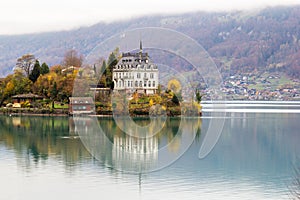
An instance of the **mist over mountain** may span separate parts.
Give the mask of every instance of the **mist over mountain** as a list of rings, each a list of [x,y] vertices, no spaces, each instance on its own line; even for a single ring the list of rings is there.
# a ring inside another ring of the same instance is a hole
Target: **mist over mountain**
[[[160,27],[173,29],[183,33],[191,37],[200,43],[209,53],[214,60],[221,72],[223,76],[227,76],[244,72],[278,71],[283,72],[293,77],[299,77],[300,73],[300,6],[293,7],[276,7],[268,8],[251,12],[242,11],[230,12],[218,12],[214,13],[202,12],[168,16],[156,16],[142,17],[126,21],[115,22],[109,24],[101,23],[88,27],[83,27],[76,30],[12,36],[0,36],[0,76],[4,76],[12,72],[14,66],[18,58],[25,54],[34,54],[41,62],[45,62],[50,65],[59,64],[62,62],[65,52],[70,49],[75,49],[86,57],[99,43],[117,33],[133,28],[152,27]]]

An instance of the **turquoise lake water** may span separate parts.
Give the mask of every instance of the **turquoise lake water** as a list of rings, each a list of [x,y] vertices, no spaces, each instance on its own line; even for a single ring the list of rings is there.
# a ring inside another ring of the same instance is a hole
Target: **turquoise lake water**
[[[300,178],[299,172],[300,162],[300,114],[291,112],[243,112],[239,110],[228,110],[224,118],[224,126],[211,151],[203,158],[199,160],[199,151],[205,141],[210,124],[214,116],[205,112],[202,118],[177,118],[167,119],[162,125],[163,129],[155,135],[139,139],[140,133],[129,128],[130,134],[124,134],[114,120],[107,118],[85,118],[80,120],[69,117],[44,117],[0,116],[0,177],[1,199],[5,200],[18,199],[26,200],[41,199],[46,200],[63,199],[202,199],[294,199],[300,190],[300,185],[296,183]],[[146,126],[150,123],[149,119],[136,119],[136,123],[142,126]],[[101,136],[93,133],[95,129],[94,122],[98,125],[105,134]],[[129,123],[123,120],[124,126]],[[296,109],[291,107],[284,109]]]

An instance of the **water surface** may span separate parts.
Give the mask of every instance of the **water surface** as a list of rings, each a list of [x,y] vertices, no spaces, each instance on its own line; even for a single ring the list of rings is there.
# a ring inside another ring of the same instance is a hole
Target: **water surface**
[[[0,116],[0,177],[1,199],[43,199],[47,200],[60,199],[171,199],[291,199],[295,191],[300,190],[300,186],[295,184],[297,177],[296,169],[300,166],[299,147],[300,114],[294,113],[263,113],[227,112],[225,123],[222,133],[215,147],[204,159],[199,159],[198,155],[202,140],[208,127],[211,117],[210,113],[205,113],[202,119],[185,119],[180,122],[185,124],[184,131],[178,133],[178,126],[180,119],[167,119],[168,127],[160,133],[143,144],[143,151],[149,152],[126,163],[127,156],[118,151],[116,144],[121,148],[125,148],[129,151],[138,151],[141,144],[133,138],[121,132],[112,119],[99,118],[100,123],[107,133],[112,145],[101,143],[100,156],[96,159],[87,150],[77,131],[72,118],[66,117],[34,117]],[[127,169],[129,164],[139,163],[141,167],[148,167],[158,162],[164,156],[173,155],[182,150],[189,137],[194,138],[193,142],[188,150],[173,164],[163,169],[150,173],[126,173],[122,168]],[[155,150],[166,147],[166,155],[155,154]],[[148,124],[146,120],[140,119],[139,124]],[[193,136],[196,127],[200,128]]]

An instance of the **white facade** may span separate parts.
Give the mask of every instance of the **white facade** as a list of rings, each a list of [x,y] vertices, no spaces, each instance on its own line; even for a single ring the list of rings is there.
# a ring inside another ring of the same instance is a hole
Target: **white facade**
[[[113,72],[114,90],[125,90],[132,93],[136,91],[140,93],[155,94],[159,84],[158,79],[158,70],[157,65],[151,63],[147,53],[143,53],[141,48],[139,53],[122,53],[122,57],[115,67],[114,65]]]

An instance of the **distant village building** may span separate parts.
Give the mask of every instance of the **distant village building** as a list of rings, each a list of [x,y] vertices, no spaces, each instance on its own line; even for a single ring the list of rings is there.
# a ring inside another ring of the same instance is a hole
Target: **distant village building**
[[[113,70],[113,74],[114,90],[121,90],[132,93],[136,91],[139,93],[151,94],[155,94],[158,88],[158,73],[159,73],[157,65],[152,63],[149,58],[148,53],[143,53],[142,46],[142,42],[140,42],[140,48],[139,52],[135,53],[122,53],[122,57],[118,63],[114,66]]]
[[[70,97],[69,100],[70,100],[69,109],[69,113],[72,114],[91,114],[95,113],[95,104],[92,98],[90,97]]]

